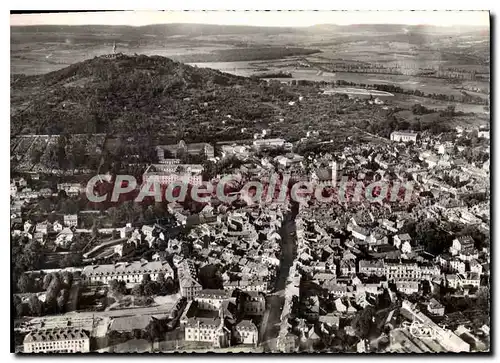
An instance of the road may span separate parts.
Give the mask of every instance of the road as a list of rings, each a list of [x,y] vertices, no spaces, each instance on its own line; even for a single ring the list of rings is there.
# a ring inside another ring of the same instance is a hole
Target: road
[[[390,144],[390,140],[389,140],[378,135],[373,134],[359,128],[360,127],[354,126],[353,127],[353,128],[369,136],[377,139],[385,143],[386,144]]]
[[[282,256],[281,257],[280,266],[276,280],[275,289],[273,294],[268,295],[266,305],[266,310],[263,317],[260,332],[260,340],[265,351],[271,351],[275,350],[274,344],[279,332],[279,326],[281,314],[284,302],[284,291],[289,273],[289,270],[293,263],[296,244],[296,238],[295,213],[288,213],[283,221],[283,225],[280,231],[281,239]]]
[[[146,307],[128,308],[124,309],[107,311],[97,312],[78,312],[63,314],[58,317],[73,318],[71,317],[79,318],[95,316],[96,317],[122,317],[126,316],[147,315],[162,314],[166,314],[170,313],[175,303],[170,303],[172,304],[168,304],[150,307]]]
[[[53,315],[33,318],[28,321],[29,326],[32,327],[42,326],[46,328],[65,326],[68,320],[72,321],[73,326],[83,325],[87,324],[95,319],[115,318],[120,317],[146,315],[162,315],[170,313],[175,303],[151,307],[144,307],[132,308],[109,311],[99,311],[73,312],[57,315]]]

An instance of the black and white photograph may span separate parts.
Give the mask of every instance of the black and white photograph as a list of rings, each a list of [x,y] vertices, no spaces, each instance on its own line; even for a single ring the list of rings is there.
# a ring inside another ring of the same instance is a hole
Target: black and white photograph
[[[10,12],[10,328],[12,354],[139,353],[309,353],[342,354],[397,353],[402,356],[434,353],[491,354],[492,276],[490,220],[490,94],[490,11],[140,11]]]

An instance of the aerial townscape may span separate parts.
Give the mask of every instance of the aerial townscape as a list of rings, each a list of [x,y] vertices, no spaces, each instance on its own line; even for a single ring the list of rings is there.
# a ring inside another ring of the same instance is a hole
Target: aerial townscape
[[[158,24],[136,27],[101,25],[75,26],[15,25],[24,15],[11,15],[11,62],[10,207],[12,352],[21,353],[228,353],[449,353],[490,352],[490,205],[489,14],[483,26],[451,27],[391,24],[317,25],[297,28],[190,24]]]

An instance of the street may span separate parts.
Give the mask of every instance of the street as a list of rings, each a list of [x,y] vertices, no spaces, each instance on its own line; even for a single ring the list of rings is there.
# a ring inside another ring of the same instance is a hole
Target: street
[[[292,266],[294,258],[294,252],[296,241],[296,236],[295,215],[292,213],[288,213],[283,221],[283,225],[280,231],[282,254],[274,292],[267,297],[266,308],[260,329],[260,341],[265,351],[272,351],[275,349],[274,344],[279,332],[279,326],[281,314],[284,302],[284,291],[290,268]]]

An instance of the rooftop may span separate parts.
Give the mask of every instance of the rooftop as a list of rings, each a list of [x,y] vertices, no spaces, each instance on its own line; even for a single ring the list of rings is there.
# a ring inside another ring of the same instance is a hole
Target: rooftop
[[[83,339],[88,339],[89,337],[88,333],[82,329],[72,328],[59,328],[61,329],[56,329],[36,330],[29,333],[24,339],[24,343],[33,342],[56,341],[61,341]]]

